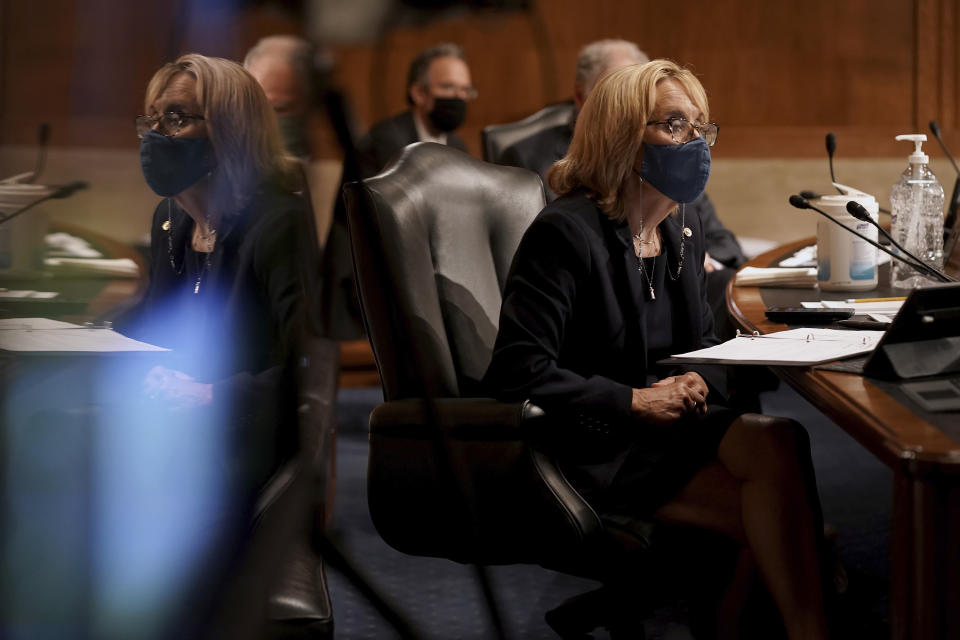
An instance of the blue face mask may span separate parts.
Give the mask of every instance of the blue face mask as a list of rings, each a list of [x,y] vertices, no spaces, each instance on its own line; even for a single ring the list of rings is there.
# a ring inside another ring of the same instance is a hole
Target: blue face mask
[[[711,161],[710,148],[701,136],[679,145],[660,145],[644,144],[643,158],[640,173],[643,179],[671,200],[680,203],[689,203],[695,200],[703,193],[710,174]]]
[[[214,162],[208,138],[171,138],[151,129],[141,138],[140,157],[142,171],[147,183],[154,192],[163,197],[170,197],[178,194],[190,187],[212,170]]]

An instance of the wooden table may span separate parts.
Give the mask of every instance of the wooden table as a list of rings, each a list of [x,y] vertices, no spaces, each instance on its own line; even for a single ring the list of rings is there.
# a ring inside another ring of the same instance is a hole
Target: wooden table
[[[854,374],[826,371],[804,367],[775,367],[774,372],[841,427],[893,471],[893,497],[890,594],[892,638],[900,639],[960,639],[960,442],[924,418],[914,409],[888,394],[879,383]],[[727,291],[727,308],[737,328],[764,333],[783,330],[786,326],[765,319],[766,306],[792,304],[817,298],[838,299],[847,296],[814,290],[734,287],[732,281]],[[744,266],[768,267],[797,249],[813,243],[809,238],[762,254]],[[876,292],[861,293],[858,297],[890,295],[882,287]]]

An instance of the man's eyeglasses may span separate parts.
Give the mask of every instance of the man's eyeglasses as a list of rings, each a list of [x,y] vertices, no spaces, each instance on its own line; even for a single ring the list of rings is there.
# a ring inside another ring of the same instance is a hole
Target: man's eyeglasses
[[[142,138],[147,132],[156,127],[158,132],[169,137],[175,136],[189,120],[204,120],[204,116],[193,114],[189,114],[178,112],[166,112],[153,116],[142,115],[135,118],[135,125],[137,137]]]
[[[691,140],[695,137],[694,130],[698,133],[709,146],[713,146],[716,142],[718,136],[719,126],[715,123],[710,123],[694,124],[681,117],[675,117],[667,120],[659,121],[650,121],[645,124],[650,125],[664,125],[669,129],[674,143],[681,144]]]
[[[471,86],[463,86],[452,83],[442,83],[433,85],[434,94],[438,97],[459,97],[467,101],[475,100],[478,96],[478,90]]]

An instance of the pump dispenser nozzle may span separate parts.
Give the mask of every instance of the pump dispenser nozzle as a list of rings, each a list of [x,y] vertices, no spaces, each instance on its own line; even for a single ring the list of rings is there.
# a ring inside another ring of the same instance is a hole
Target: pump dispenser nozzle
[[[912,141],[915,145],[914,152],[909,156],[908,161],[911,164],[927,164],[929,159],[927,155],[922,152],[922,143],[927,140],[926,134],[902,134],[895,137],[896,141]]]

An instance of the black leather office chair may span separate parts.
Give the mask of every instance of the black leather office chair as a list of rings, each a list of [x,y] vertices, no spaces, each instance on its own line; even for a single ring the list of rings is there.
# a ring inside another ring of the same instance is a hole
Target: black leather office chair
[[[574,117],[576,107],[570,101],[549,105],[522,120],[510,123],[495,125],[489,125],[483,128],[481,133],[484,161],[498,163],[501,156],[508,147],[524,139],[545,129],[563,124],[570,123]]]
[[[336,427],[334,408],[339,367],[338,346],[335,341],[320,337],[319,307],[310,303],[305,309],[308,328],[303,337],[297,364],[299,442],[298,455],[279,469],[261,490],[255,506],[252,532],[243,554],[242,564],[223,599],[210,637],[253,638],[269,640],[328,640],[333,638],[334,624],[332,606],[326,581],[324,561],[314,547],[314,534],[326,525],[326,515],[331,511]],[[316,237],[315,219],[306,176],[301,166],[302,195],[305,201],[305,226],[311,239]],[[319,256],[308,252],[302,274],[305,282],[320,282],[313,276],[320,265]]]
[[[537,446],[538,433],[550,427],[550,417],[529,402],[506,404],[482,396],[479,383],[489,363],[498,325],[502,290],[517,244],[544,202],[539,177],[525,170],[483,163],[441,144],[413,143],[379,176],[344,187],[361,305],[381,377],[385,401],[371,413],[368,494],[370,512],[378,532],[391,546],[406,553],[480,564],[535,563],[566,572],[607,580],[624,567],[625,549],[643,549],[644,541],[609,529],[567,481],[551,456]]]
[[[263,491],[258,504],[258,525],[279,527],[286,520],[292,530],[286,545],[274,547],[281,552],[271,560],[281,562],[277,577],[268,593],[266,614],[267,628],[261,637],[279,640],[331,640],[334,636],[333,610],[327,586],[323,559],[314,548],[313,537],[318,528],[326,527],[332,494],[329,489],[332,485],[336,385],[339,366],[337,345],[334,341],[312,336],[306,340],[300,359],[300,452],[288,479],[276,477],[272,488],[287,494],[286,501],[291,504],[284,509],[281,502],[282,498]],[[306,517],[299,516],[306,505]]]

